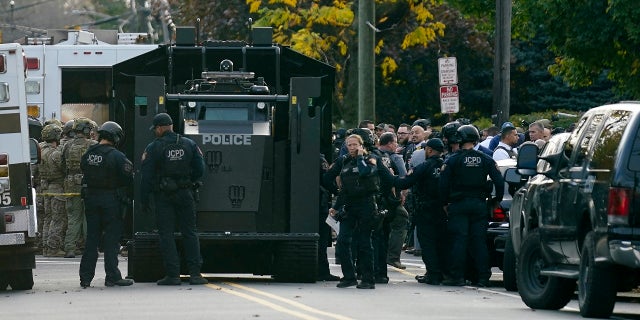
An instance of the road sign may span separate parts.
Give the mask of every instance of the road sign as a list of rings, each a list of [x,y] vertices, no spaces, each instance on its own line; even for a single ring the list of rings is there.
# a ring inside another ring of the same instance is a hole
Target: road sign
[[[440,89],[441,113],[459,113],[459,93],[457,84],[450,86],[441,86]]]
[[[441,86],[454,85],[458,83],[457,70],[457,62],[455,57],[448,57],[446,58],[439,58],[438,61],[439,78],[439,82]]]

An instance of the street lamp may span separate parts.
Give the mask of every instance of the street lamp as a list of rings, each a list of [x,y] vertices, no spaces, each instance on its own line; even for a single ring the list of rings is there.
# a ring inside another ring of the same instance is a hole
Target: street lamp
[[[14,18],[14,14],[15,2],[16,1],[12,0],[9,2],[11,13],[11,21],[12,29],[15,29]]]

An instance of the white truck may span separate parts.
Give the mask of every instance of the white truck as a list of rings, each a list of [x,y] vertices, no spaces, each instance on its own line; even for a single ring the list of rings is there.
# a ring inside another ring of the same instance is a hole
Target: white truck
[[[6,290],[9,286],[14,290],[30,290],[33,286],[33,279],[32,270],[35,266],[37,223],[35,193],[32,182],[31,165],[38,162],[39,151],[37,141],[29,139],[28,121],[25,88],[25,61],[21,44],[0,44],[0,231],[0,291]]]
[[[100,124],[110,119],[110,112],[122,106],[111,106],[112,84],[112,66],[118,63],[152,50],[158,48],[156,44],[136,44],[143,35],[127,33],[96,33],[79,30],[75,31],[65,31],[67,35],[58,34],[59,38],[67,38],[54,44],[55,37],[28,39],[23,47],[26,54],[27,69],[26,90],[29,115],[43,122],[54,117],[64,122],[80,117],[87,117]],[[99,36],[108,41],[98,40]]]

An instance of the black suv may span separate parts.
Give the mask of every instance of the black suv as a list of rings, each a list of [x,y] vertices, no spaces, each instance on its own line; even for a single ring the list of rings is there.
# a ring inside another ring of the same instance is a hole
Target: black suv
[[[640,285],[640,102],[624,102],[591,109],[582,116],[572,133],[552,138],[540,157],[536,144],[526,143],[519,150],[517,172],[529,182],[514,195],[510,213],[510,247],[517,258],[517,288],[526,305],[535,309],[560,309],[570,301],[575,291],[577,282],[580,311],[584,317],[609,317],[613,311],[617,291],[628,291]]]

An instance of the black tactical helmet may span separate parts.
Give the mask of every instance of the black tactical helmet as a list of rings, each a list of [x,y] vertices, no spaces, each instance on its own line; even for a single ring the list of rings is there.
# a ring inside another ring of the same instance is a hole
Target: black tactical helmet
[[[355,134],[360,136],[362,138],[365,149],[370,150],[373,148],[374,144],[374,136],[373,138],[374,133],[370,130],[367,128],[355,128],[351,130],[351,134]]]
[[[77,132],[85,134],[89,134],[94,128],[94,122],[91,120],[87,118],[81,117],[83,118],[78,118],[74,119],[73,128],[72,128],[74,132]]]
[[[98,130],[99,140],[104,139],[108,140],[112,142],[116,145],[124,138],[124,134],[122,129],[120,125],[115,122],[111,121],[107,121],[100,126]]]
[[[470,142],[477,142],[480,138],[480,136],[478,130],[472,125],[464,125],[460,127],[459,127],[457,131],[459,137],[461,141],[461,143]]]
[[[54,123],[52,123],[45,125],[45,126],[42,130],[41,134],[42,140],[47,141],[56,141],[60,140],[62,129],[61,127]]]
[[[455,143],[460,143],[460,140],[458,135],[457,134],[458,129],[462,126],[459,121],[455,121],[445,124],[442,128],[442,134],[443,138],[447,139],[448,144]]]
[[[431,126],[431,121],[428,119],[418,119],[413,122],[412,126],[419,126],[426,130],[427,128],[427,127]]]

